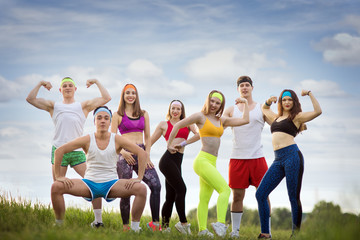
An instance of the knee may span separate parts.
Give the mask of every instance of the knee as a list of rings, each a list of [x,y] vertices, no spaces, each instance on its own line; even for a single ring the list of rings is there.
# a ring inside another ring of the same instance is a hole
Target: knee
[[[262,201],[266,201],[267,200],[267,196],[261,191],[259,191],[259,188],[256,192],[255,196],[258,202]]]
[[[158,183],[151,186],[150,189],[152,194],[160,194],[161,190],[161,184],[159,181]]]
[[[64,184],[61,182],[55,181],[52,185],[51,189],[51,193],[54,194],[62,194],[64,189]]]
[[[244,196],[244,194],[237,192],[233,192],[233,202],[243,202]]]
[[[141,183],[139,183],[136,190],[136,194],[134,195],[141,197],[145,197],[146,199],[147,193],[147,189],[145,185]]]
[[[223,188],[221,192],[223,194],[229,197],[230,197],[231,191],[230,187],[227,185],[225,185],[227,186]]]

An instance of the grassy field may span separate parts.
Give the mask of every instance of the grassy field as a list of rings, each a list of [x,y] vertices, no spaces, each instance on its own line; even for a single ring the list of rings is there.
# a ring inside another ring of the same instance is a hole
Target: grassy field
[[[191,224],[191,229],[193,233],[191,236],[185,236],[177,232],[173,226],[179,220],[173,219],[170,224],[172,228],[172,232],[168,234],[158,232],[154,233],[149,231],[146,227],[146,222],[152,221],[149,216],[143,216],[140,224],[143,230],[141,233],[137,233],[129,232],[125,233],[121,231],[122,227],[120,213],[103,211],[103,220],[106,228],[97,229],[93,229],[89,226],[94,217],[91,209],[83,210],[76,208],[67,208],[64,226],[58,227],[54,226],[54,216],[52,207],[36,203],[32,203],[26,200],[12,199],[0,194],[0,240],[15,239],[51,240],[84,239],[89,240],[96,239],[107,240],[124,239],[128,240],[139,239],[169,239],[173,240],[182,239],[204,239],[197,236],[197,225],[195,217],[189,213],[189,220]],[[296,237],[296,239],[356,239],[360,238],[360,217],[353,214],[347,214],[341,213],[340,207],[331,203],[320,202],[311,213],[307,214],[303,222],[302,230]],[[260,226],[244,221],[240,230],[240,239],[256,239],[260,230]],[[272,234],[273,239],[289,239],[291,232],[291,225],[281,229],[274,227]],[[275,221],[289,221],[288,216],[281,220],[279,213],[280,219]],[[209,223],[213,222],[210,216],[211,212],[209,210]],[[232,239],[228,236],[222,239]]]

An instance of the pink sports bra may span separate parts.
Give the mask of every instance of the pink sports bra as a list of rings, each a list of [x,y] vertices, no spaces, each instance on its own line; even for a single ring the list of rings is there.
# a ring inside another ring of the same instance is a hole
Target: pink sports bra
[[[124,112],[124,117],[123,115],[122,120],[118,127],[120,133],[123,134],[129,133],[132,132],[143,132],[145,127],[145,121],[144,116],[139,117],[135,119],[131,118],[129,118]]]

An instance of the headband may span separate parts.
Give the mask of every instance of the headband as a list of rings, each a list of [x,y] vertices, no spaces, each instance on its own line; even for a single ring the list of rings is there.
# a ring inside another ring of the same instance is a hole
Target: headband
[[[112,114],[110,110],[104,107],[101,107],[97,109],[94,113],[94,117],[100,112],[105,112],[109,114],[111,118],[112,116]]]
[[[215,97],[219,99],[221,102],[222,103],[223,102],[223,98],[221,94],[218,92],[214,92],[211,96],[211,97]]]
[[[245,78],[241,79],[238,83],[238,87],[241,83],[246,82],[250,83],[251,86],[253,86],[252,81],[250,78]]]
[[[136,92],[136,89],[134,85],[132,84],[127,84],[124,89],[124,91],[125,91],[130,88],[133,88]]]
[[[282,100],[285,96],[289,96],[288,97],[292,98],[292,96],[290,92],[288,91],[284,91],[281,98]]]
[[[171,104],[171,106],[174,105],[179,105],[181,108],[182,106],[181,102],[180,102],[176,100],[175,102],[174,100]]]
[[[67,77],[65,78],[63,78],[61,82],[60,86],[62,86],[64,82],[70,82],[74,84],[75,87],[77,85],[75,83],[71,78]]]

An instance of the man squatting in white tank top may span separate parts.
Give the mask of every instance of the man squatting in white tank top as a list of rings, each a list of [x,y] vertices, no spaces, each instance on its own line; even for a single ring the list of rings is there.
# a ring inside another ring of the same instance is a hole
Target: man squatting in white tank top
[[[109,128],[111,120],[111,112],[105,105],[94,110],[94,115],[96,128],[96,132],[82,137],[77,138],[59,147],[55,152],[55,169],[54,173],[55,179],[51,189],[51,198],[57,225],[62,225],[65,213],[65,204],[63,194],[69,194],[83,197],[88,201],[102,197],[109,202],[119,198],[129,197],[133,195],[135,196],[131,213],[132,215],[131,229],[137,232],[140,230],[139,226],[140,220],[146,201],[146,186],[141,183],[145,170],[145,162],[148,156],[146,152],[138,146],[122,136],[109,132]],[[87,167],[85,175],[83,179],[69,179],[60,174],[60,167],[64,154],[71,152],[81,147],[87,155]],[[117,162],[119,153],[123,148],[127,149],[138,156],[139,165],[138,178],[126,179],[118,179],[117,170]]]
[[[233,200],[231,204],[231,216],[232,228],[231,237],[238,237],[243,210],[243,202],[245,194],[245,190],[251,185],[258,187],[262,179],[268,168],[263,152],[261,141],[261,135],[265,121],[268,122],[262,112],[261,105],[255,102],[252,97],[253,83],[250,77],[246,76],[242,76],[237,79],[237,89],[241,97],[247,99],[250,113],[250,123],[239,127],[232,127],[233,137],[233,147],[229,167],[229,185],[233,193]],[[243,113],[242,105],[238,104],[230,107],[225,110],[224,115],[228,117],[241,117]]]
[[[101,96],[93,99],[80,102],[75,101],[75,93],[77,89],[74,80],[69,77],[64,77],[61,82],[59,90],[62,95],[62,101],[55,102],[53,101],[37,97],[38,91],[42,86],[49,91],[52,87],[51,83],[47,81],[40,81],[32,90],[26,99],[29,103],[39,109],[47,111],[52,118],[55,128],[52,144],[52,151],[51,158],[53,179],[55,182],[54,167],[54,153],[57,148],[74,139],[83,135],[83,129],[88,113],[100,106],[105,104],[111,100],[109,93],[97,79],[91,79],[87,80],[86,85],[88,88],[95,83],[99,89]],[[69,164],[80,176],[84,177],[86,166],[86,158],[84,152],[80,149],[75,149],[75,150],[64,155],[61,163],[60,174],[61,176],[65,176]],[[101,205],[101,198],[93,200],[93,205],[95,220],[91,224],[92,227],[96,227],[103,226],[102,222]]]

